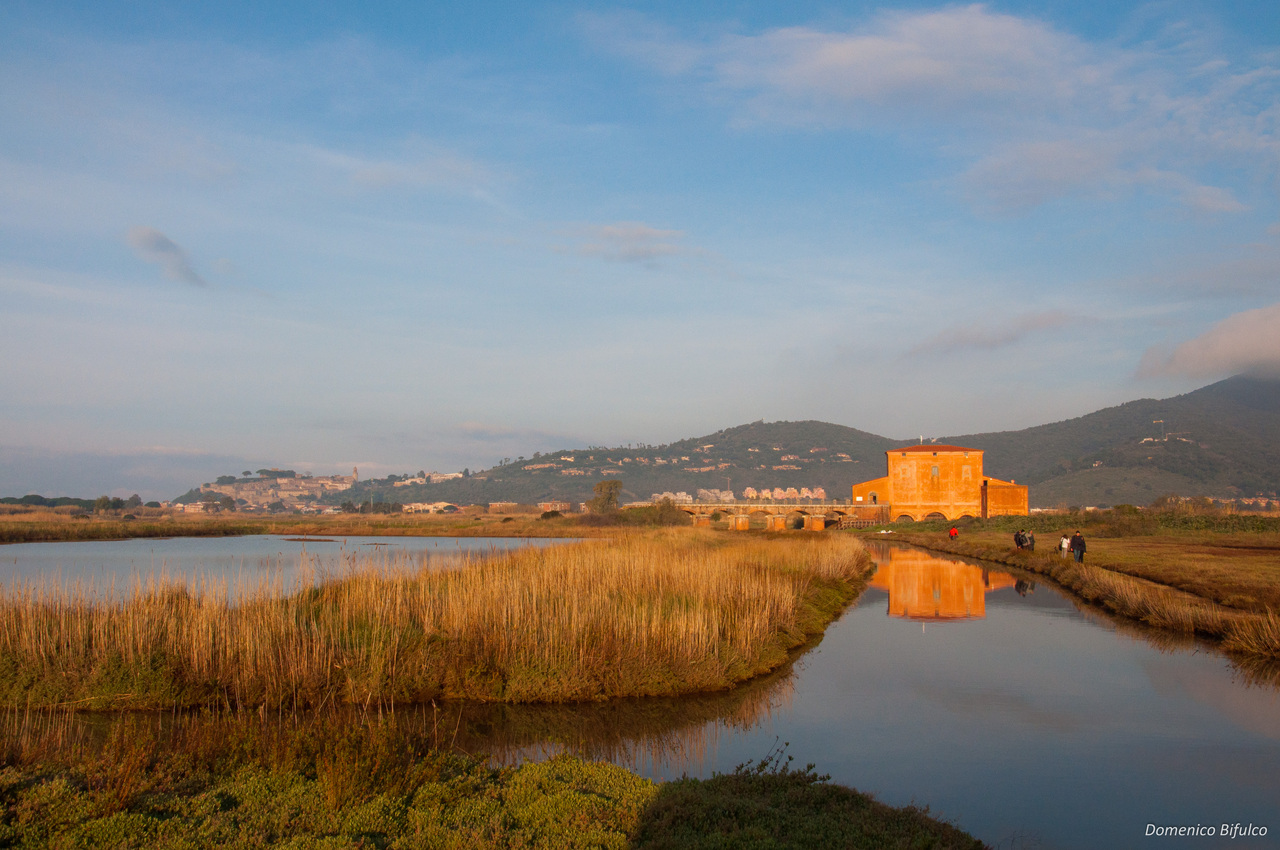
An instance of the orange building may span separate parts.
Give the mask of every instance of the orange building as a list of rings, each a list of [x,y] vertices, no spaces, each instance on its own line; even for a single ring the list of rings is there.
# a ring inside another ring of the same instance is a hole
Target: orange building
[[[958,446],[929,444],[902,447],[887,452],[887,476],[853,485],[852,492],[854,506],[888,506],[891,520],[957,519],[964,517],[987,517],[1003,515],[1026,515],[1028,511],[1028,491],[1027,486],[984,476],[982,451]]]

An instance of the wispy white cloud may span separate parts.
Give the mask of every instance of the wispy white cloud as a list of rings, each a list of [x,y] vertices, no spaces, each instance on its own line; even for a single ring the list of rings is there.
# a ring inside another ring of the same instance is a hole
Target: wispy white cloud
[[[1280,303],[1269,306],[1238,313],[1219,322],[1204,333],[1173,348],[1152,347],[1144,353],[1138,369],[1138,376],[1143,378],[1160,377],[1208,378],[1244,372],[1261,372],[1280,377]]]
[[[960,176],[960,183],[971,202],[991,212],[1006,212],[1035,206],[1054,199],[1076,195],[1114,199],[1133,189],[1139,188],[1162,193],[1178,201],[1189,210],[1202,214],[1239,213],[1248,209],[1229,189],[1203,184],[1183,174],[1151,167],[1134,167],[1125,163],[1134,153],[1122,134],[1087,132],[1073,139],[1037,140],[1004,146],[979,160]]]
[[[588,33],[609,48],[671,74],[697,74],[718,90],[743,94],[748,109],[741,119],[825,125],[855,123],[891,113],[933,121],[971,115],[976,107],[990,113],[1005,113],[1011,104],[1022,104],[1041,117],[1067,108],[1101,80],[1115,73],[1084,43],[1034,20],[990,12],[977,5],[929,12],[896,12],[883,14],[859,29],[843,32],[801,27],[779,28],[756,35],[730,35],[702,41],[685,40],[634,15],[591,17]]]
[[[372,190],[399,189],[433,190],[488,197],[501,178],[492,167],[472,157],[424,143],[410,142],[402,157],[376,158],[321,148],[308,148],[307,152],[317,164],[336,171],[356,187]]]
[[[1138,189],[1157,192],[1198,213],[1236,213],[1247,208],[1228,188],[1210,184],[1196,174],[1203,166],[1229,158],[1260,163],[1265,174],[1280,166],[1280,70],[1263,64],[1241,69],[1217,57],[1187,57],[1185,43],[1166,51],[1151,43],[1135,48],[1090,43],[1039,20],[994,12],[981,4],[930,11],[889,12],[846,32],[794,26],[751,35],[725,35],[699,40],[680,37],[633,14],[589,17],[586,32],[606,49],[649,64],[660,72],[701,81],[704,93],[729,105],[737,123],[887,129],[929,139],[929,132],[943,132],[945,153],[972,161],[958,177],[963,194],[979,206],[999,211],[1021,208],[1072,195],[1109,196]]]
[[[1011,316],[1007,322],[998,327],[985,326],[977,327],[965,325],[951,328],[925,339],[908,351],[907,356],[911,357],[928,354],[952,353],[969,350],[989,351],[1011,346],[1034,333],[1066,326],[1073,318],[1064,311],[1056,310]]]
[[[195,271],[185,250],[160,231],[146,226],[135,226],[127,233],[127,241],[141,260],[158,265],[169,279],[202,287],[208,286],[208,282]]]
[[[583,228],[575,234],[580,240],[574,249],[577,254],[614,261],[637,263],[650,263],[660,258],[680,254],[696,253],[696,249],[683,244],[685,233],[677,230],[655,228],[639,222],[618,222],[613,224],[596,225]]]

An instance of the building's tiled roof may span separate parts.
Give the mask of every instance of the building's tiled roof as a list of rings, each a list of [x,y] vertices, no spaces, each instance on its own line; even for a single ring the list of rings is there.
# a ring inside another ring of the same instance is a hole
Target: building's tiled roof
[[[892,449],[886,453],[896,453],[911,452],[922,453],[945,452],[961,452],[980,451],[975,449],[951,445],[939,444],[923,444],[919,445],[913,445]]]

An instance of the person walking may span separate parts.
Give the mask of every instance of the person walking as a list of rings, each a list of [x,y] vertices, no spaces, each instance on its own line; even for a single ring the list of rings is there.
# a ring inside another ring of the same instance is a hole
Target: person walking
[[[953,541],[957,539],[958,535],[958,530],[956,526],[952,526],[949,532],[949,538]]]
[[[1071,541],[1071,550],[1074,556],[1075,563],[1083,563],[1086,550],[1086,546],[1084,537],[1078,529]]]
[[[1064,532],[1061,537],[1059,544],[1060,554],[1061,558],[1067,558],[1071,551],[1071,542],[1069,536]]]
[[[1029,551],[1034,551],[1035,547],[1035,536],[1033,531],[1028,531],[1026,537],[1026,546]]]

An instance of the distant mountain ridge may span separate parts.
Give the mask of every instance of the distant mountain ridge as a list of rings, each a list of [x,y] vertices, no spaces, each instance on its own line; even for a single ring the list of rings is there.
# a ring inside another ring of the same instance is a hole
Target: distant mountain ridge
[[[985,471],[993,476],[1029,485],[1032,506],[1146,504],[1165,493],[1223,498],[1262,495],[1274,498],[1280,486],[1280,381],[1240,375],[1171,399],[1141,399],[1069,420],[1013,431],[939,437],[936,441],[985,450]],[[347,493],[327,497],[328,501],[375,499],[401,502],[584,501],[597,481],[614,476],[622,480],[624,499],[641,500],[665,491],[732,490],[740,496],[744,488],[823,487],[830,498],[847,498],[852,484],[885,474],[884,451],[916,440],[896,440],[840,425],[816,421],[766,423],[759,421],[660,446],[572,449],[542,454],[475,473],[468,478],[438,483],[394,487],[388,479],[363,482]]]
[[[1238,375],[1169,400],[1140,399],[1070,420],[1015,431],[966,435],[945,439],[986,450],[987,471],[998,477],[1011,477],[1032,486],[1032,504],[1072,503],[1145,503],[1164,493],[1226,497],[1275,495],[1280,486],[1280,381]]]

